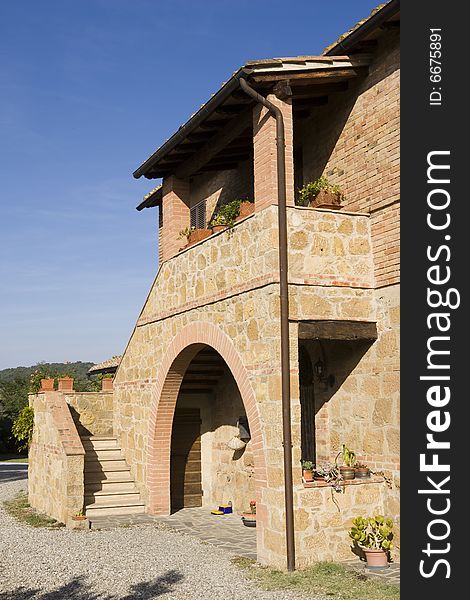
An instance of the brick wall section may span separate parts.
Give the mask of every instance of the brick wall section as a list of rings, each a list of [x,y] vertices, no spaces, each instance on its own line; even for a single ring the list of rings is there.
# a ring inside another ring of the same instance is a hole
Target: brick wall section
[[[28,480],[29,502],[33,508],[58,520],[63,523],[67,523],[70,517],[83,509],[84,499],[84,482],[83,478],[84,460],[84,450],[64,395],[59,392],[48,392],[29,396],[29,402],[34,411],[34,422],[33,437],[29,455]]]
[[[269,205],[277,203],[277,165],[276,132],[276,121],[267,108],[257,104],[253,111],[253,136],[254,158],[254,187],[255,209],[258,213]],[[285,136],[287,199],[287,204],[294,205],[293,162],[293,127],[292,104],[290,99],[281,100],[272,94],[266,98],[280,108],[284,117]]]
[[[350,84],[350,90],[331,97],[327,106],[314,108],[311,116],[295,133],[298,142],[302,142],[304,183],[325,174],[332,183],[339,184],[346,194],[345,209],[373,213],[374,222],[386,221],[387,234],[377,226],[373,227],[372,242],[376,261],[375,272],[378,286],[389,285],[397,282],[399,261],[397,240],[399,229],[398,212],[387,207],[399,203],[399,47],[397,34],[392,32],[383,37],[369,70],[369,74],[364,80]],[[389,245],[394,249],[384,253],[384,247]]]
[[[189,226],[189,197],[190,189],[188,180],[181,180],[171,175],[163,181],[163,196],[162,200],[163,212],[163,225],[160,229],[159,242],[159,259],[160,263],[174,256],[187,241],[178,238],[180,231]]]
[[[212,217],[216,207],[237,199],[253,199],[253,163],[251,159],[248,161],[244,161],[239,164],[237,169],[204,173],[196,176],[191,179],[191,192],[190,205],[192,206],[204,200],[207,202],[206,209],[206,214],[208,222]]]
[[[400,206],[397,202],[371,213],[371,226],[373,245],[373,256],[375,267],[376,287],[380,288],[386,285],[397,283],[400,281],[400,231],[399,227],[400,213]]]

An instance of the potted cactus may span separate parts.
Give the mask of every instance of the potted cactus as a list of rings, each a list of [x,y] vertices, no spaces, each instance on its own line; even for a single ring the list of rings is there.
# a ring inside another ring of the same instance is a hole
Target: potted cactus
[[[393,531],[393,520],[382,515],[377,515],[374,517],[365,517],[360,516],[354,519],[352,527],[349,532],[349,536],[357,546],[361,548],[365,555],[367,563],[367,567],[371,569],[378,568],[383,568],[388,566],[388,555],[392,545]]]

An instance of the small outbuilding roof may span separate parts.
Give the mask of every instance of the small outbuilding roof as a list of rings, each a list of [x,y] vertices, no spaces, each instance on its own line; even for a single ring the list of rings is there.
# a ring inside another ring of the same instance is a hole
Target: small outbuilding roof
[[[119,365],[123,355],[118,355],[100,363],[94,365],[88,370],[88,374],[91,375],[110,373],[114,373],[117,369]]]

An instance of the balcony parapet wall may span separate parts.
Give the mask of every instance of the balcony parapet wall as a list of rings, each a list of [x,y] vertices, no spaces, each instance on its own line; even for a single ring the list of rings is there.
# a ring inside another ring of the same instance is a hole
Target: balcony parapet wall
[[[279,283],[278,251],[277,207],[273,205],[247,218],[233,227],[184,250],[161,265],[151,291],[137,324],[142,325],[160,320],[255,289]],[[304,294],[306,288],[318,288],[321,296],[328,290],[338,297],[350,296],[371,299],[374,284],[369,219],[368,215],[299,207],[288,207],[289,279],[292,298],[291,319],[311,318],[300,308],[295,296]],[[364,310],[349,314],[325,315],[325,318],[348,318],[371,319],[371,303]]]

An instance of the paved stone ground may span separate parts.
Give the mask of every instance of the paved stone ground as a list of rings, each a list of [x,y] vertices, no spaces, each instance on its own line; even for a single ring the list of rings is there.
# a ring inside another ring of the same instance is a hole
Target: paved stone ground
[[[240,516],[234,513],[222,515],[210,515],[210,508],[202,507],[196,508],[186,508],[166,517],[159,517],[159,521],[178,531],[187,533],[214,545],[223,548],[232,554],[249,558],[256,559],[256,528],[244,526]]]
[[[400,584],[400,567],[399,563],[391,562],[387,568],[381,569],[368,569],[365,564],[359,559],[352,559],[341,563],[369,577],[378,578],[390,584]]]
[[[233,513],[224,515],[210,515],[210,508],[202,507],[196,508],[186,508],[166,517],[153,517],[149,515],[137,515],[126,517],[112,517],[91,520],[91,529],[107,529],[157,521],[176,531],[190,535],[223,549],[233,555],[256,559],[256,528],[244,526],[239,515]]]

